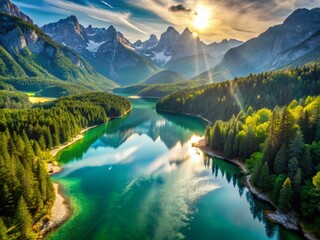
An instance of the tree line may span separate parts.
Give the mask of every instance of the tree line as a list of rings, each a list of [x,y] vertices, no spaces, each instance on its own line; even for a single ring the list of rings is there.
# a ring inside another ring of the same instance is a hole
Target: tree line
[[[55,101],[48,103],[36,105],[30,109],[0,109],[0,222],[0,239],[35,239],[37,236],[36,232],[40,229],[34,229],[33,225],[50,210],[55,199],[53,186],[50,178],[47,173],[45,162],[52,161],[52,155],[47,151],[70,140],[80,133],[81,129],[94,125],[107,122],[112,117],[122,115],[131,108],[130,102],[125,98],[105,93],[89,93],[85,94],[61,98]]]
[[[306,221],[315,231],[320,237],[320,173],[320,97],[309,97],[305,100],[298,101],[294,100],[287,106],[281,108],[277,107],[272,111],[266,108],[255,111],[250,107],[245,112],[241,111],[238,115],[233,117],[228,121],[218,121],[212,126],[208,126],[206,132],[206,142],[212,149],[223,154],[226,158],[238,158],[246,163],[248,167],[252,172],[251,179],[252,184],[267,194],[272,201],[276,205],[284,212],[295,211],[299,217]]]
[[[233,115],[237,115],[240,111],[246,109],[250,106],[257,110],[265,107],[272,109],[277,106],[283,106],[288,104],[294,99],[299,99],[320,94],[320,64],[315,63],[303,66],[304,67],[257,74],[252,74],[247,77],[240,78],[236,78],[232,81],[228,81],[219,83],[214,83],[194,88],[182,90],[169,95],[161,99],[157,104],[157,109],[161,111],[169,111],[181,113],[188,113],[194,115],[199,115],[213,122],[217,120],[229,120]]]

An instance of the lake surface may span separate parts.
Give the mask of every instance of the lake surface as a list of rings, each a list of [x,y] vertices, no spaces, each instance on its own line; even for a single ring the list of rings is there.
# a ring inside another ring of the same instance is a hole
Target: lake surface
[[[204,134],[206,123],[197,118],[159,113],[155,110],[155,100],[145,99],[132,99],[133,109],[129,115],[88,131],[83,138],[60,153],[58,157],[63,167],[63,171],[52,178],[62,185],[63,191],[69,198],[75,214],[61,227],[47,238],[60,240],[101,239],[156,239],[226,239],[300,239],[299,236],[267,221],[262,213],[270,208],[266,205],[253,199],[252,195],[241,182],[241,173],[237,167],[222,160],[205,156],[190,145]]]

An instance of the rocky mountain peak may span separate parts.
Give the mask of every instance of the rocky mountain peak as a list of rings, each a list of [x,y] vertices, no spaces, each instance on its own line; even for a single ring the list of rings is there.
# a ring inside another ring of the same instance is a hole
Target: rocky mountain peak
[[[140,39],[138,40],[134,43],[133,42],[133,46],[137,47],[141,47],[141,46],[143,43]]]
[[[117,31],[113,25],[110,25],[107,30],[108,33],[112,34],[116,34],[117,32]]]
[[[0,0],[0,12],[2,12],[7,14],[13,16],[19,17],[28,22],[33,23],[33,22],[30,17],[20,11],[18,7],[9,0]]]
[[[157,35],[151,34],[149,40],[150,41],[158,43],[156,42],[158,42],[158,38],[155,36]]]
[[[175,28],[171,26],[169,26],[166,31],[167,32],[177,32]]]
[[[183,36],[187,35],[185,36],[192,35],[192,33],[188,27],[186,27],[181,35]]]

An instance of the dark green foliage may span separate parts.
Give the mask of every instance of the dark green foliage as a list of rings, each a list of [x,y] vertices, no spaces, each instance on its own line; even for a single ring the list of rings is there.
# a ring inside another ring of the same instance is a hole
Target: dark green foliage
[[[320,191],[319,174],[315,176],[317,167],[320,166],[320,144],[317,140],[316,130],[319,122],[320,97],[309,97],[298,102],[294,100],[286,107],[281,108],[277,107],[272,111],[266,109],[262,109],[258,111],[247,111],[248,115],[242,112],[228,121],[216,121],[213,126],[208,126],[206,130],[206,136],[207,144],[215,151],[223,153],[225,157],[245,160],[249,168],[252,172],[251,179],[252,184],[267,194],[274,203],[284,212],[293,211],[297,212],[303,218],[308,221],[316,228],[320,228],[320,218],[316,217],[318,209],[313,206],[306,215],[302,213],[312,204],[319,206],[320,203],[317,191]],[[314,186],[307,185],[313,180]],[[311,193],[306,193],[308,188]]]
[[[10,109],[16,108],[20,109],[24,108],[28,108],[32,105],[31,104],[28,99],[28,96],[25,94],[17,92],[2,90],[0,90],[0,109],[3,108],[12,108]]]
[[[278,204],[280,191],[281,191],[283,184],[286,178],[286,176],[282,174],[281,174],[276,177],[276,178],[274,187],[272,192],[271,193],[271,197],[272,201],[276,204]]]
[[[293,197],[293,193],[290,179],[288,177],[283,184],[282,188],[280,192],[279,201],[279,209],[286,213],[287,212],[291,210]]]
[[[269,172],[269,168],[267,162],[265,162],[261,170],[259,178],[257,185],[261,190],[265,191],[269,191],[273,188],[273,184],[272,179]]]
[[[49,160],[52,161],[52,157],[46,150],[68,141],[80,133],[81,129],[93,125],[104,123],[111,117],[122,115],[131,108],[130,102],[125,98],[105,93],[89,93],[87,94],[65,97],[49,103],[37,105],[30,109],[19,110],[15,109],[0,109],[0,215],[5,221],[8,227],[13,228],[9,232],[13,239],[32,239],[36,238],[34,230],[30,227],[50,210],[55,198],[53,186],[44,163]],[[0,222],[0,235],[3,227]]]
[[[200,115],[213,122],[216,120],[229,120],[233,115],[237,115],[241,110],[246,109],[251,106],[255,109],[266,107],[271,109],[277,106],[283,106],[288,104],[294,99],[306,98],[309,95],[313,96],[320,93],[320,82],[318,77],[320,74],[320,64],[314,64],[298,68],[292,69],[258,74],[221,83],[214,83],[209,85],[205,85],[194,89],[188,89],[177,92],[163,98],[157,105],[157,109],[163,111],[171,111],[181,113],[189,113],[193,115]]]

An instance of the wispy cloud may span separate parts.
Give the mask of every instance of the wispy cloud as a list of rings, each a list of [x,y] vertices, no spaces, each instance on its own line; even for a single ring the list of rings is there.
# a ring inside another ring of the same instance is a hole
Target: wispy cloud
[[[113,9],[114,7],[108,3],[104,1],[101,1],[101,2],[110,8]]]
[[[79,14],[86,15],[92,18],[109,23],[109,24],[113,24],[124,29],[128,28],[128,27],[132,29],[141,33],[146,34],[146,32],[139,28],[136,22],[130,19],[131,15],[130,12],[114,12],[109,10],[103,9],[98,8],[92,5],[87,5],[87,6],[74,3],[63,0],[44,0],[49,5],[55,7],[55,8],[64,12],[66,11],[70,11],[70,13],[78,15]]]
[[[204,0],[200,1],[196,0],[188,0],[170,1],[170,5],[166,0],[137,0],[130,3],[134,5],[152,12],[164,20],[175,26],[179,29],[183,28],[187,26],[193,31],[197,31],[202,39],[211,40],[213,39],[220,40],[224,38],[235,38],[245,40],[256,36],[270,27],[282,23],[287,16],[296,9],[302,7],[306,7],[310,8],[319,6],[320,0],[267,0],[263,1],[249,0]],[[193,25],[193,14],[186,15],[184,11],[177,12],[173,11],[167,11],[173,6],[178,6],[181,5],[183,6],[178,8],[192,9],[196,10],[197,6],[202,5],[211,12],[210,23],[207,28],[202,31],[196,29]]]
[[[198,33],[199,37],[207,42],[217,41],[226,38],[235,38],[241,40],[247,40],[258,35],[270,27],[282,23],[296,8],[311,8],[320,6],[320,0],[213,0],[136,0],[132,1],[112,2],[108,0],[31,0],[27,1],[21,0],[13,0],[15,4],[27,11],[31,16],[35,18],[35,22],[40,19],[41,24],[57,20],[56,18],[72,14],[78,16],[81,22],[105,27],[104,23],[112,24],[123,33],[128,38],[132,41],[142,38],[142,40],[147,39],[149,34],[153,33],[159,36],[169,25],[174,26],[178,31],[182,32],[186,26]],[[203,29],[197,29],[194,23],[197,9],[201,5],[208,11],[210,11],[210,17],[208,26]],[[50,13],[51,18],[45,14]]]

